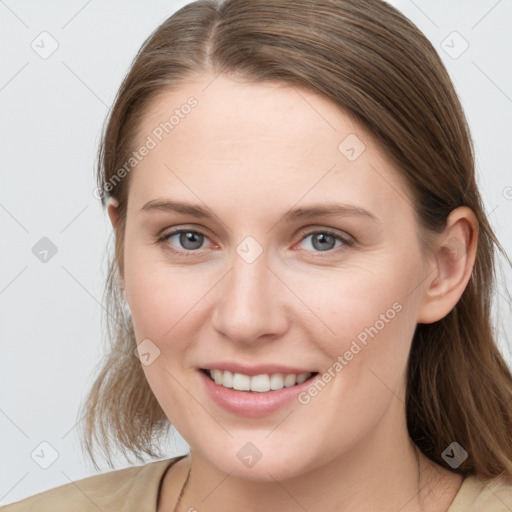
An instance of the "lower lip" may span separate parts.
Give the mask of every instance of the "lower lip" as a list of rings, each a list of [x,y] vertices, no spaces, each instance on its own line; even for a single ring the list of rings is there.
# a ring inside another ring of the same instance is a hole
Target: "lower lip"
[[[314,375],[302,383],[297,385],[267,392],[240,391],[217,384],[202,370],[198,370],[200,377],[204,383],[207,391],[212,398],[218,405],[231,412],[242,416],[251,417],[260,417],[265,416],[277,411],[286,405],[296,400],[298,395],[313,383],[319,374]]]

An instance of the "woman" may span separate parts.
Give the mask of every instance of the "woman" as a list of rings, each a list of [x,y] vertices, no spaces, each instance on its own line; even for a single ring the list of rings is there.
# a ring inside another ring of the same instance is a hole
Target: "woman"
[[[181,9],[162,24],[143,45],[119,91],[104,134],[99,156],[98,189],[115,231],[116,243],[107,285],[109,318],[113,345],[86,402],[85,445],[94,461],[95,443],[110,456],[113,442],[131,454],[159,457],[158,442],[172,423],[190,446],[190,454],[87,478],[23,500],[5,510],[101,510],[174,511],[297,510],[454,512],[512,510],[512,376],[496,345],[490,320],[495,249],[502,250],[486,218],[475,180],[471,140],[462,109],[441,60],[427,39],[399,12],[382,1],[200,0]]]

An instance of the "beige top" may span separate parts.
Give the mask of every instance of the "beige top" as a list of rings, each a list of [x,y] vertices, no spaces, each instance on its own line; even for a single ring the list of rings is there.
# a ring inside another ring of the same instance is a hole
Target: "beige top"
[[[161,482],[166,471],[171,465],[187,455],[172,458],[96,475],[54,488],[0,508],[0,510],[7,512],[150,512],[156,512],[157,503]],[[447,512],[512,512],[512,479],[495,479],[485,482],[470,475],[464,479],[460,488]]]

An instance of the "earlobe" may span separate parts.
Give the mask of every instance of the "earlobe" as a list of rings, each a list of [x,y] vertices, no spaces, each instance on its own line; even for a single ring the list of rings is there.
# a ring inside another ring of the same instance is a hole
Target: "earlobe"
[[[110,196],[108,203],[108,214],[111,222],[114,229],[116,228],[119,218],[118,212],[117,208],[119,203],[118,202],[115,198],[111,197]]]
[[[419,312],[418,323],[432,323],[445,317],[455,306],[462,295],[469,281],[475,263],[478,233],[478,223],[471,209],[467,207],[460,207],[450,212],[445,229],[438,239],[437,247],[433,256],[434,267],[425,281],[426,285],[422,304]]]

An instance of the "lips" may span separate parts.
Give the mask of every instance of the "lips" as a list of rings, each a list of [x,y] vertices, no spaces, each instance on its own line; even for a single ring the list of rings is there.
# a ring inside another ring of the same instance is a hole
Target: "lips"
[[[247,390],[243,391],[228,388],[218,384],[210,377],[209,371],[198,369],[197,374],[207,395],[219,406],[223,409],[236,415],[254,418],[270,415],[284,408],[293,404],[298,405],[297,396],[309,386],[314,384],[316,380],[321,376],[316,372],[311,377],[299,384],[277,390],[271,390],[267,392],[259,392]],[[263,369],[268,370],[270,366],[266,365]],[[256,372],[253,367],[252,373]]]

